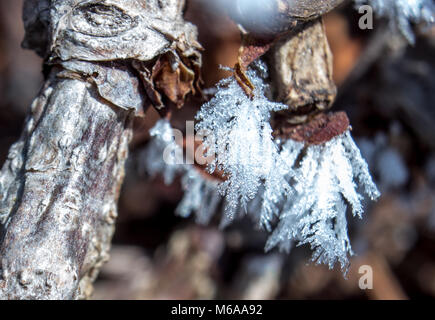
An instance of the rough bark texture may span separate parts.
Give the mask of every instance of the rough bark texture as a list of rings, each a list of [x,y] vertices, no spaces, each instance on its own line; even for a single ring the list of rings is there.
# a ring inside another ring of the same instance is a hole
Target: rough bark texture
[[[12,146],[7,160],[1,172],[1,215],[3,226],[0,250],[1,262],[0,297],[6,299],[70,299],[88,296],[94,279],[102,263],[107,260],[117,212],[116,206],[121,184],[124,176],[124,165],[128,152],[128,145],[131,135],[131,112],[110,105],[98,98],[98,93],[92,85],[78,80],[56,78],[53,71],[40,95],[34,102],[22,136],[18,142]]]
[[[172,103],[178,106],[187,93],[193,91],[201,63],[196,28],[182,19],[184,1],[174,0],[159,1],[153,0],[86,1],[80,0],[25,0],[23,20],[27,31],[23,45],[34,50],[45,58],[47,76],[45,85],[33,104],[20,140],[11,147],[8,158],[0,174],[0,299],[73,299],[90,297],[93,282],[103,262],[107,260],[117,212],[116,206],[124,174],[124,164],[128,151],[128,143],[132,135],[131,124],[133,117],[141,114],[150,105]],[[180,87],[173,92],[164,92],[159,86],[159,82]],[[159,57],[166,57],[172,68],[155,68],[155,64],[166,66]]]
[[[197,40],[197,28],[183,19],[184,0],[113,0],[95,1],[73,0],[26,0],[23,17],[26,33],[22,46],[34,50],[46,59],[49,65],[69,61],[68,69],[72,68],[96,83],[102,95],[119,106],[127,108],[126,103],[132,103],[128,106],[135,109],[138,114],[142,114],[144,109],[149,106],[159,109],[173,105],[180,107],[188,93],[198,91],[199,75],[201,64],[201,47]],[[119,73],[112,75],[111,68],[122,69],[125,74],[127,67],[140,75],[141,84],[131,84],[131,80],[119,81]],[[98,68],[90,63],[104,63],[107,71],[103,76]],[[77,66],[76,61],[85,61],[89,64]],[[137,103],[143,97],[146,101],[141,105]],[[139,85],[144,91],[138,92]]]
[[[320,18],[314,21],[306,24],[302,31],[294,35],[284,36],[276,43],[268,54],[270,65],[272,78],[272,82],[276,91],[276,99],[281,102],[285,103],[290,108],[280,113],[286,115],[287,119],[293,123],[297,123],[304,122],[309,114],[314,114],[327,109],[331,106],[336,97],[337,89],[332,77],[333,71],[333,57],[327,40],[323,23]]]

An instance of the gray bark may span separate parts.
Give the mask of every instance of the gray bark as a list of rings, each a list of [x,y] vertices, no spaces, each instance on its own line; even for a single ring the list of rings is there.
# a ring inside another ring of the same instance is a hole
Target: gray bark
[[[1,262],[0,297],[6,299],[70,299],[88,296],[93,281],[101,264],[107,260],[117,212],[116,205],[124,173],[124,163],[128,153],[128,145],[131,135],[131,112],[114,107],[98,98],[98,93],[92,85],[79,80],[57,78],[54,70],[40,95],[33,103],[31,112],[20,140],[12,146],[7,160],[0,174],[1,200],[1,215],[3,224],[1,247]]]
[[[200,68],[199,45],[196,41],[196,28],[182,19],[184,1],[174,0],[159,1],[155,0],[84,1],[80,0],[26,0],[23,17],[26,35],[23,46],[34,50],[45,58],[48,75],[43,88],[33,103],[20,140],[11,147],[8,158],[0,173],[0,299],[73,299],[90,297],[93,283],[103,262],[107,260],[117,212],[116,206],[124,174],[124,166],[132,133],[131,124],[134,116],[142,114],[145,108],[151,105],[149,95],[161,97],[154,87],[153,80],[147,78],[149,63],[166,54],[170,55],[173,68],[165,71],[171,75],[178,75],[180,67],[195,80],[195,73],[190,67]]]

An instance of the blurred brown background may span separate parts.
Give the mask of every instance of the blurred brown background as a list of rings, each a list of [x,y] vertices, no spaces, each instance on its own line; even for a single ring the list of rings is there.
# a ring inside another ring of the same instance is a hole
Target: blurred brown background
[[[333,109],[347,111],[351,120],[354,135],[383,194],[376,204],[368,206],[363,221],[349,217],[349,231],[355,254],[347,280],[338,269],[330,271],[324,266],[315,266],[309,262],[310,254],[308,248],[296,248],[289,255],[276,252],[264,254],[265,233],[256,230],[250,221],[244,219],[221,231],[216,222],[207,227],[197,226],[192,219],[182,219],[174,215],[174,210],[182,195],[179,182],[167,187],[160,178],[151,178],[141,171],[141,152],[148,142],[147,131],[157,119],[152,111],[146,121],[137,125],[120,202],[120,209],[110,262],[103,268],[95,287],[94,299],[251,299],[415,299],[435,298],[435,50],[434,30],[419,35],[417,44],[412,48],[388,34],[385,21],[376,21],[375,30],[358,30],[358,13],[348,6],[329,14],[325,19],[330,43],[335,56],[334,69],[335,79],[339,87],[339,97]],[[19,136],[28,107],[42,84],[41,59],[32,52],[21,49],[20,45],[23,35],[21,16],[22,1],[1,1],[0,6],[0,156],[2,164],[10,146]],[[198,0],[191,0],[185,17],[199,27],[201,44],[205,47],[203,75],[206,87],[210,87],[227,74],[218,65],[233,66],[240,41],[237,27],[228,19],[206,10]],[[192,120],[200,103],[193,98],[188,105],[176,114],[173,125],[182,129],[186,120]],[[358,286],[360,265],[369,265],[373,268],[374,282],[372,290],[361,290]]]

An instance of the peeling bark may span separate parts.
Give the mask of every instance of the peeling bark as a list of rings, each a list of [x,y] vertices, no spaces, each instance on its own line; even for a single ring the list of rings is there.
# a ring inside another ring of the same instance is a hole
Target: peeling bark
[[[135,116],[141,116],[148,106],[161,107],[151,97],[158,97],[158,103],[166,103],[169,98],[178,107],[189,92],[195,91],[201,59],[195,26],[183,20],[184,1],[176,0],[157,1],[153,0],[86,1],[80,0],[26,0],[23,13],[26,35],[23,46],[32,49],[45,58],[46,81],[42,90],[33,103],[21,137],[11,148],[7,159],[0,173],[0,299],[73,299],[90,297],[92,285],[102,264],[107,260],[117,212],[117,202],[124,175],[124,165],[128,152],[128,144],[132,136],[132,121]],[[171,68],[166,68],[153,79],[148,72],[161,56],[171,56]],[[168,92],[161,90],[158,81],[165,81],[180,87]]]

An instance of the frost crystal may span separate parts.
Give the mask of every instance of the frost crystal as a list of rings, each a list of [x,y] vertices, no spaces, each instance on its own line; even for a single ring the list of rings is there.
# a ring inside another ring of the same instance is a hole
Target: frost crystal
[[[400,31],[410,43],[415,43],[415,37],[411,27],[412,22],[413,23],[433,24],[435,21],[435,5],[433,0],[355,0],[357,6],[365,4],[370,5],[375,13],[380,16],[389,19],[392,27]]]
[[[144,163],[145,169],[152,177],[159,173],[163,174],[165,184],[171,184],[173,181],[176,175],[184,169],[183,164],[183,151],[179,146],[175,140],[172,128],[168,120],[160,119],[150,131],[150,134],[153,138],[142,156],[145,160]]]
[[[274,142],[278,151],[273,168],[259,189],[256,197],[247,203],[247,212],[252,219],[272,233],[267,242],[265,249],[269,250],[276,246],[286,251],[290,250],[294,242],[298,245],[309,244],[314,252],[312,259],[319,263],[326,263],[331,269],[338,261],[343,270],[347,271],[348,257],[352,252],[347,232],[346,212],[348,205],[355,216],[361,217],[363,210],[361,202],[363,196],[357,191],[360,189],[373,200],[379,197],[379,193],[370,176],[367,166],[348,131],[322,145],[314,145],[306,146],[302,143],[291,140]],[[145,161],[150,172],[160,172],[171,177],[166,181],[170,183],[176,173],[182,176],[182,186],[185,193],[176,210],[177,215],[187,217],[194,213],[198,223],[207,224],[223,202],[228,206],[228,200],[223,199],[219,191],[219,182],[205,177],[195,166],[184,164],[174,164],[163,160],[163,154],[168,145],[175,155],[182,149],[164,134],[171,131],[169,122],[162,120],[152,129],[154,139],[147,149]],[[223,213],[221,225],[225,225],[231,222],[232,218]]]
[[[168,120],[160,120],[151,131],[153,139],[145,153],[145,164],[150,174],[163,173],[166,183],[172,182],[176,174],[182,175],[182,186],[185,194],[176,211],[179,216],[187,217],[194,213],[198,222],[203,224],[208,223],[223,201],[224,213],[220,225],[224,226],[232,221],[236,215],[247,213],[259,225],[272,233],[267,241],[266,251],[278,246],[288,251],[294,243],[298,245],[309,244],[314,252],[313,259],[318,263],[326,263],[331,269],[337,261],[347,271],[348,257],[352,252],[347,232],[346,214],[348,207],[354,216],[362,217],[363,209],[361,192],[374,200],[379,197],[379,192],[373,182],[366,163],[348,131],[321,145],[309,145],[292,140],[273,140],[269,120],[271,112],[284,109],[285,105],[271,102],[263,95],[266,88],[261,78],[253,71],[248,72],[256,88],[252,99],[247,97],[234,78],[225,79],[219,83],[217,92],[212,100],[203,106],[198,114],[197,132],[203,136],[207,157],[214,156],[208,168],[210,172],[217,170],[223,172],[225,182],[205,177],[196,166],[182,163],[183,150],[175,140]]]
[[[347,256],[352,253],[347,233],[346,212],[348,202],[354,215],[360,217],[363,211],[361,202],[362,197],[357,191],[359,186],[373,200],[379,197],[379,193],[370,176],[367,166],[348,131],[341,135],[322,145],[312,145],[303,149],[301,143],[289,140],[283,147],[282,155],[297,150],[304,150],[300,161],[294,163],[293,169],[294,193],[286,198],[283,203],[278,225],[268,240],[265,250],[269,250],[278,245],[283,249],[289,250],[292,242],[296,242],[300,245],[309,243],[314,251],[313,258],[318,263],[327,263],[331,269],[338,260],[344,270],[347,266]],[[289,161],[294,162],[294,155]]]
[[[187,217],[194,213],[196,214],[196,219],[197,223],[205,225],[208,224],[218,207],[221,201],[221,197],[218,191],[218,183],[213,180],[203,178],[198,170],[190,166],[185,168],[186,169],[182,179],[182,187],[185,192],[183,199],[179,204],[176,210],[177,214],[183,217]]]
[[[272,138],[272,130],[269,123],[270,113],[287,108],[285,105],[269,101],[264,95],[266,87],[261,78],[253,70],[247,73],[255,87],[252,98],[248,97],[233,76],[223,80],[218,84],[218,91],[211,101],[203,105],[196,117],[199,121],[195,127],[204,137],[204,146],[209,154],[214,154],[215,158],[208,168],[211,173],[217,169],[223,172],[226,179],[219,187],[220,193],[226,197],[226,204],[225,209],[227,217],[230,221],[234,216],[240,204],[246,210],[247,203],[255,197],[262,183],[271,188],[277,184],[285,190],[289,189],[274,169],[278,158],[278,150]]]
[[[150,131],[152,139],[142,155],[144,168],[152,177],[158,174],[163,174],[165,184],[171,184],[177,175],[181,175],[182,187],[185,193],[183,198],[176,209],[176,213],[183,217],[187,217],[195,213],[197,222],[201,224],[207,224],[216,211],[221,199],[217,190],[218,183],[212,180],[204,179],[201,175],[199,171],[192,166],[183,162],[183,151],[179,144],[177,144],[173,130],[168,120],[163,119],[158,121]]]
[[[290,187],[291,179],[295,176],[296,172],[293,168],[295,162],[304,145],[303,144],[288,140],[284,145],[279,155],[275,160],[275,164],[274,168],[265,182],[260,197],[258,197],[259,201],[252,201],[250,208],[251,217],[256,221],[257,221],[259,226],[266,228],[266,230],[271,231],[271,222],[280,215],[281,208],[280,205],[284,199],[288,198],[294,194],[294,189]],[[279,144],[279,140],[275,143]]]

